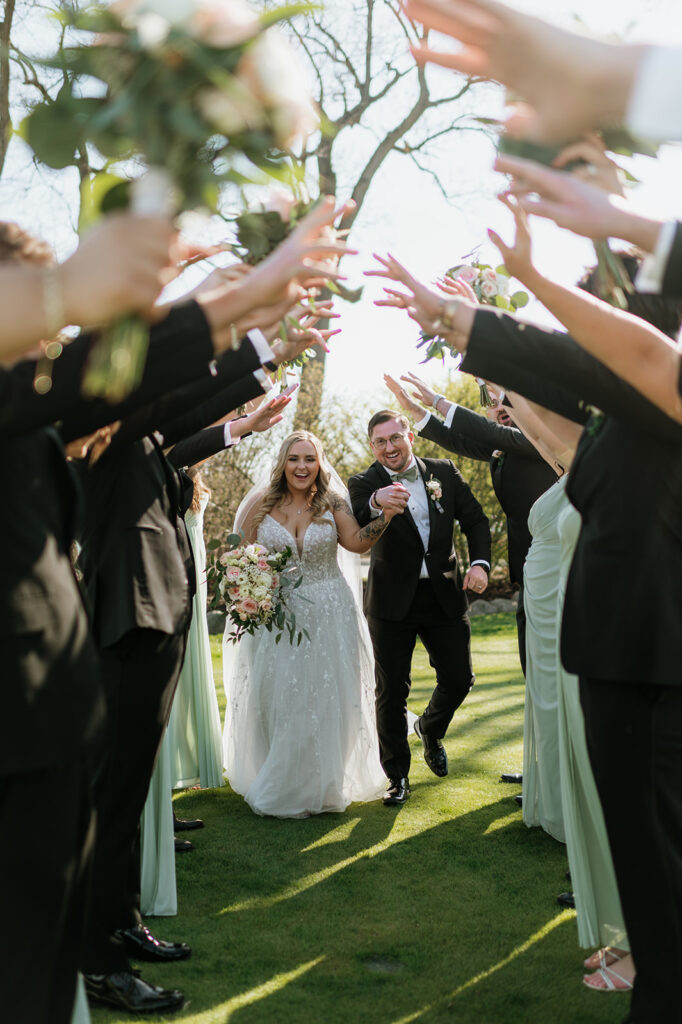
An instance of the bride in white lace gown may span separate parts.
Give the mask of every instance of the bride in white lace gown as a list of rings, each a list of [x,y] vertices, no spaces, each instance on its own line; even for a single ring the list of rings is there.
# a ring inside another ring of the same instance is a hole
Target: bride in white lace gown
[[[343,811],[351,802],[379,799],[386,782],[380,766],[374,708],[374,676],[370,639],[361,607],[340,569],[337,556],[339,545],[358,554],[369,549],[387,526],[391,513],[360,529],[344,496],[330,488],[330,473],[318,438],[301,430],[284,440],[271,475],[270,486],[255,493],[237,524],[249,542],[255,539],[270,551],[290,547],[303,575],[301,585],[290,593],[288,602],[295,615],[297,627],[307,631],[299,646],[289,644],[286,634],[276,644],[275,633],[262,629],[240,641],[234,654],[232,645],[224,644],[224,670],[227,701],[224,736],[225,767],[231,787],[243,796],[255,813],[284,817],[302,817],[322,812]]]

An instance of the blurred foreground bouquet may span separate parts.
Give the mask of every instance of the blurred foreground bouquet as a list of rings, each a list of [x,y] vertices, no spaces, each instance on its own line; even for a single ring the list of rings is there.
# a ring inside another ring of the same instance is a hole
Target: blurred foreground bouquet
[[[83,209],[87,221],[122,205],[148,213],[172,213],[201,207],[216,211],[221,185],[227,182],[244,184],[284,172],[286,150],[317,127],[317,116],[296,55],[273,24],[309,9],[304,3],[277,8],[258,17],[243,0],[118,0],[110,5],[66,6],[59,13],[69,43],[45,63],[64,72],[65,83],[57,96],[34,107],[22,124],[21,133],[40,161],[55,169],[82,163],[91,146],[106,159],[105,168],[91,177],[84,190]],[[128,318],[101,334],[83,383],[87,392],[119,401],[140,379],[146,354],[147,326],[138,318]],[[146,166],[150,180],[142,187],[143,199],[136,199],[129,179],[112,171],[112,164],[138,157]]]

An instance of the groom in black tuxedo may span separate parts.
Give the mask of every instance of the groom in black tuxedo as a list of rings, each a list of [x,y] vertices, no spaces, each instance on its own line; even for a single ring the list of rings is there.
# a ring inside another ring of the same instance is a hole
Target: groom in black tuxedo
[[[409,796],[410,751],[407,740],[406,704],[409,693],[411,660],[417,638],[421,638],[436,674],[436,686],[427,707],[415,724],[415,731],[423,743],[426,763],[438,777],[448,774],[447,758],[441,742],[454,713],[473,685],[469,643],[470,635],[465,589],[481,592],[486,589],[491,553],[489,523],[480,505],[451,460],[416,459],[411,448],[414,437],[404,416],[387,409],[373,415],[368,426],[370,444],[376,460],[366,471],[349,479],[349,491],[355,516],[361,525],[366,525],[386,507],[397,507],[400,512],[373,548],[364,605],[375,655],[376,711],[382,766],[390,782],[384,804],[402,804]],[[468,540],[471,567],[462,581],[453,544],[453,531],[455,518]]]

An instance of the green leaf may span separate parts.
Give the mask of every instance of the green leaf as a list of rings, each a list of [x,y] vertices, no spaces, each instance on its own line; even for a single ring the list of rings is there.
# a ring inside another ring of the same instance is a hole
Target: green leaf
[[[210,551],[214,550],[220,546],[221,542],[218,538],[213,538],[206,543],[206,551]]]
[[[507,299],[503,296],[499,294],[495,296],[494,303],[498,308],[507,309],[509,304]]]
[[[243,540],[243,536],[239,533],[231,533],[226,537],[225,542],[229,550],[231,550],[241,545]]]
[[[31,148],[39,161],[56,170],[75,164],[77,150],[83,140],[79,127],[68,111],[66,104],[55,103],[40,104],[20,123],[19,134]]]
[[[523,291],[517,291],[510,296],[510,301],[515,309],[519,309],[525,307],[529,301],[529,297],[527,293]]]
[[[495,267],[495,272],[508,278],[512,277],[504,264],[501,264]]]

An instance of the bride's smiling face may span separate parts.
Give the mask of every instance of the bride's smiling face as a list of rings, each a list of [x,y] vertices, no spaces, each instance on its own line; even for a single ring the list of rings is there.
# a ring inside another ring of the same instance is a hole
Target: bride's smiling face
[[[289,450],[284,469],[285,477],[289,490],[293,493],[305,493],[316,481],[320,467],[318,456],[313,444],[308,441],[301,440],[294,443]]]

